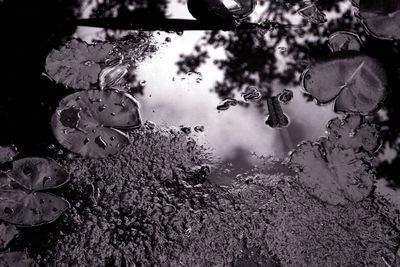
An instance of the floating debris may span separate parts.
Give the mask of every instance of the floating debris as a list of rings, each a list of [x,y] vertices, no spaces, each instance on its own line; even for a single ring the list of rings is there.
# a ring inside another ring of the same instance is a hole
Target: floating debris
[[[180,125],[180,130],[184,133],[188,135],[189,134],[191,133],[191,127],[181,126]]]
[[[6,253],[0,254],[0,266],[9,267],[13,266],[14,267],[31,267],[36,266],[34,261],[27,256],[26,252],[8,252]]]
[[[327,20],[325,14],[319,10],[317,6],[313,3],[308,3],[306,6],[301,8],[297,10],[298,14],[300,15],[307,20],[312,23],[319,24],[325,23]]]
[[[217,110],[222,111],[227,110],[232,106],[236,106],[238,102],[237,101],[237,100],[232,98],[228,98],[226,99],[221,103],[217,106]]]
[[[145,123],[145,124],[148,128],[152,130],[156,128],[156,123],[155,123],[151,121],[147,120]]]
[[[278,97],[278,99],[281,103],[286,105],[287,104],[292,100],[294,95],[293,96],[293,91],[288,89],[284,89],[281,93],[279,93],[277,97]]]
[[[198,125],[194,127],[194,131],[197,132],[204,132],[205,128],[203,125]]]
[[[113,87],[118,85],[126,74],[128,73],[128,64],[117,64],[119,65],[111,66],[107,67],[102,70],[99,76],[99,85],[101,89],[109,88],[113,88]]]
[[[328,41],[329,48],[330,48],[332,52],[342,51],[346,51],[351,50],[358,51],[360,50],[362,46],[362,42],[360,38],[357,34],[350,32],[343,31],[339,31],[329,36]]]
[[[265,124],[266,124],[272,128],[280,128],[288,126],[289,122],[288,118],[283,112],[279,102],[276,96],[271,97],[267,98],[267,103],[269,114],[266,119]]]
[[[6,248],[9,243],[10,242],[18,235],[18,231],[16,227],[14,225],[2,223],[0,225],[0,249],[2,250]]]
[[[260,92],[257,87],[253,86],[249,86],[247,87],[246,87],[245,91],[241,94],[244,100],[244,101],[249,102],[255,102],[261,99],[262,95]]]

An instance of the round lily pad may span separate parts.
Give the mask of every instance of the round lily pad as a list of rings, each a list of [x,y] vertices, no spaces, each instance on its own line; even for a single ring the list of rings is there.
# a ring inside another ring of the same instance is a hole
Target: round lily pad
[[[378,1],[374,0],[359,0],[359,13],[365,27],[369,33],[378,38],[385,39],[400,39],[400,1],[396,0],[382,0]]]
[[[139,111],[139,104],[131,95],[117,90],[88,90],[72,94],[63,99],[52,118],[52,124],[53,132],[59,143],[68,149],[85,157],[100,158],[114,155],[118,153],[120,149],[129,143],[128,137],[117,129],[133,129],[141,126],[141,121]]]
[[[346,51],[351,50],[358,51],[360,50],[362,46],[362,42],[358,35],[351,32],[343,31],[338,31],[329,36],[328,40],[328,44],[332,52],[342,51]]]
[[[46,71],[49,76],[58,83],[61,83],[70,88],[77,89],[90,89],[92,85],[98,82],[98,77],[101,71],[101,67],[100,64],[104,62],[107,57],[113,49],[113,45],[106,43],[98,43],[91,45],[77,39],[73,39],[59,50],[53,49],[46,58]]]
[[[31,190],[39,191],[58,187],[64,184],[68,181],[68,175],[54,160],[34,157],[32,158],[26,158],[18,160],[13,162],[13,167],[10,175],[14,180],[25,188]]]
[[[52,194],[39,192],[31,192],[23,190],[14,190],[10,189],[8,190],[0,190],[0,218],[5,221],[14,224],[24,226],[34,226],[53,222],[55,220],[69,207],[69,203],[63,199]]]
[[[366,163],[355,153],[353,149],[342,149],[326,140],[323,141],[330,143],[326,146],[317,142],[306,142],[300,145],[290,156],[290,162],[292,166],[297,171],[300,182],[305,185],[309,193],[323,201],[333,205],[346,204],[360,201],[370,194],[372,190],[375,177],[370,165]]]
[[[304,72],[302,76],[302,86],[305,91],[310,94],[321,104],[328,103],[336,99],[334,108],[337,112],[361,114],[368,114],[376,110],[385,97],[387,84],[387,76],[383,67],[379,61],[368,56],[355,52],[348,51],[346,52],[337,52],[324,59],[317,62]]]

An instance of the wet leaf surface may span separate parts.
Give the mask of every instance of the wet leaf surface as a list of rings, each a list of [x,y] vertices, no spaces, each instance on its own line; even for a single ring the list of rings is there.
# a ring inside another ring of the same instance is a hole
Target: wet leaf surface
[[[0,266],[7,267],[31,267],[35,265],[33,260],[28,258],[25,252],[8,252],[10,253],[5,253],[0,255]]]
[[[72,94],[63,99],[52,118],[52,126],[54,134],[59,142],[68,149],[83,156],[88,157],[100,158],[115,155],[124,146],[129,143],[128,137],[122,132],[116,129],[133,129],[141,126],[141,121],[139,111],[139,104],[131,95],[117,90],[89,90]]]
[[[367,114],[376,110],[386,95],[387,79],[386,73],[379,61],[373,58],[354,52],[349,52],[343,53],[339,52],[333,54],[329,57],[314,64],[302,74],[302,83],[303,89],[314,97],[321,105],[332,101],[336,98],[334,110],[338,112]]]
[[[362,44],[361,40],[358,35],[350,32],[342,31],[338,31],[329,36],[328,40],[328,44],[332,52],[345,51],[351,50],[358,51],[362,48]]]
[[[38,191],[55,188],[60,186],[68,182],[68,175],[54,160],[34,157],[32,158],[26,158],[18,160],[13,162],[13,167],[10,175],[13,179],[15,181],[25,188],[31,190]]]
[[[69,203],[61,198],[51,194],[37,191],[56,188],[64,184],[68,181],[68,175],[55,161],[41,158],[24,158],[14,162],[12,170],[8,173],[0,174],[0,219],[13,224],[24,226],[32,226],[49,223],[56,219],[69,207]]]
[[[100,64],[104,62],[106,58],[110,53],[113,47],[110,43],[98,43],[91,45],[76,39],[73,39],[59,50],[53,49],[46,58],[46,71],[49,76],[58,83],[60,83],[70,88],[78,90],[79,89],[89,89],[93,84],[97,83],[101,68]]]
[[[359,0],[359,12],[365,26],[368,31],[373,35],[378,38],[387,39],[400,39],[400,2],[396,0],[383,0],[379,1],[371,0]]]

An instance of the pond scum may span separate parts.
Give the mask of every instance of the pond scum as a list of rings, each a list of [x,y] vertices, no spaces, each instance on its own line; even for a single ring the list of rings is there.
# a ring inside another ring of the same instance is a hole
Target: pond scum
[[[256,263],[260,266],[382,266],[383,260],[394,263],[399,237],[393,222],[381,213],[381,205],[377,198],[371,196],[360,202],[343,206],[326,204],[310,195],[294,176],[294,172],[283,167],[281,173],[263,173],[239,178],[231,187],[224,188],[212,186],[198,167],[210,163],[206,150],[198,146],[186,134],[157,127],[153,130],[145,127],[130,134],[133,141],[117,157],[97,160],[79,159],[62,162],[64,166],[72,176],[68,191],[64,195],[72,205],[59,224],[60,232],[50,235],[45,255],[41,252],[43,248],[37,248],[36,262],[49,266],[227,266],[243,261]],[[389,205],[382,212],[391,213]]]

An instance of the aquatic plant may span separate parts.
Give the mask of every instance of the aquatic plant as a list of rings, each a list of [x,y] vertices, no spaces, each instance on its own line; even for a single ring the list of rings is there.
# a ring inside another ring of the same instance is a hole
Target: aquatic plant
[[[53,49],[48,55],[46,59],[46,72],[55,81],[75,90],[86,89],[90,89],[92,85],[97,83],[99,75],[102,69],[101,65],[105,63],[106,58],[111,52],[113,48],[113,45],[109,43],[101,43],[101,42],[91,45],[87,44],[87,43],[77,39],[73,39],[59,50]]]
[[[22,226],[34,226],[53,222],[69,207],[69,203],[62,198],[46,192],[47,190],[59,187],[68,181],[68,175],[56,162],[50,159],[38,158],[34,157],[32,158],[24,158],[13,162],[12,170],[7,173],[1,173],[0,178],[0,219],[6,222]]]
[[[358,51],[360,50],[362,46],[362,42],[360,38],[357,34],[351,32],[343,31],[339,31],[332,34],[328,37],[328,45],[332,52],[344,51],[355,50],[353,51]]]
[[[16,157],[18,153],[17,148],[13,145],[10,145],[6,146],[0,146],[0,164],[1,164],[12,161],[14,157]]]
[[[400,39],[400,2],[395,0],[383,0],[379,1],[371,0],[359,0],[358,6],[359,10],[359,15],[365,27],[369,33],[377,38],[386,39],[396,40]]]
[[[61,101],[51,120],[53,132],[59,143],[69,150],[85,157],[100,158],[115,155],[125,146],[129,143],[128,136],[119,130],[139,128],[141,125],[141,120],[139,110],[139,103],[129,94],[116,90],[89,90],[85,91],[77,92],[66,97]]]
[[[381,266],[383,256],[389,263],[393,263],[399,235],[377,210],[370,198],[346,207],[329,205],[309,195],[302,184],[294,177],[295,173],[284,166],[275,172],[258,169],[252,175],[241,173],[232,186],[224,187],[213,186],[204,178],[198,177],[194,171],[209,163],[206,149],[202,148],[183,132],[158,127],[154,129],[146,126],[132,133],[134,141],[115,157],[101,160],[77,159],[66,162],[66,167],[73,177],[70,188],[72,206],[64,217],[62,231],[50,235],[51,244],[47,252],[40,251],[39,264],[47,266],[135,266],[231,266],[251,249],[263,259],[270,259],[280,266],[351,266],[363,263],[368,266]]]
[[[7,267],[31,267],[35,266],[35,264],[33,260],[28,258],[28,257],[25,252],[7,252],[9,253],[0,254],[0,266]]]
[[[371,193],[375,178],[375,174],[373,168],[368,162],[369,157],[376,151],[379,146],[379,139],[375,128],[367,123],[362,123],[360,119],[353,117],[348,117],[342,120],[334,119],[329,122],[327,127],[328,133],[328,137],[323,137],[315,142],[307,141],[300,144],[289,156],[289,161],[294,169],[297,171],[299,180],[305,185],[309,193],[323,201],[333,205],[342,204],[342,205],[361,201]]]
[[[352,51],[347,51],[343,52],[335,52],[320,60],[315,63],[302,74],[302,86],[304,90],[317,100],[318,103],[325,104],[335,100],[334,109],[337,112],[361,114],[367,114],[375,111],[378,109],[386,94],[387,80],[387,75],[382,65],[377,59]]]
[[[2,250],[6,248],[10,241],[11,241],[18,235],[18,231],[15,225],[10,224],[0,223],[0,250]]]

